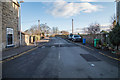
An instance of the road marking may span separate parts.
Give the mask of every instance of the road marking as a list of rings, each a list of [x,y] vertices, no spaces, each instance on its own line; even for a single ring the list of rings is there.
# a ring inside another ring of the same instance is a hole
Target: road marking
[[[16,58],[21,56],[27,53],[36,49],[41,46],[46,45],[44,44],[41,45],[36,47],[24,52],[19,54],[6,59],[1,61],[0,62],[1,63],[8,61],[9,61]]]
[[[80,46],[82,46],[93,51],[95,50],[93,49],[88,47],[80,44]]]
[[[80,46],[84,47],[93,51],[95,50],[84,45],[79,44],[79,47]],[[73,43],[77,45],[78,45],[77,43],[73,42],[71,43]],[[70,42],[71,42],[71,41],[70,40]]]
[[[96,65],[92,64],[90,65],[93,67]]]
[[[56,46],[51,46],[51,48],[54,48]]]
[[[59,61],[60,59],[60,50],[59,52]]]
[[[45,48],[45,46],[40,47],[43,48]]]
[[[3,61],[0,61],[1,64]]]
[[[58,58],[60,61],[60,50],[59,52]],[[59,50],[60,48],[60,43],[59,45]]]
[[[98,52],[101,54],[110,58],[115,60],[120,61],[120,59],[107,55],[101,52]]]
[[[101,52],[98,52],[101,54],[110,58],[115,60],[120,61],[120,59],[116,58],[113,57],[105,54]],[[81,46],[91,50],[94,51],[94,49],[88,47],[83,45],[79,44]],[[77,44],[74,42],[73,42],[73,43]],[[70,40],[70,42],[71,42],[71,41]]]

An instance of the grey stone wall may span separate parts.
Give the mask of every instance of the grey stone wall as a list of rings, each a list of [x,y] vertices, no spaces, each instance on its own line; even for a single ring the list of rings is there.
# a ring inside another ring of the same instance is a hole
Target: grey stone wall
[[[0,53],[2,50],[2,2],[0,0]]]
[[[2,2],[3,6],[2,4],[2,36],[3,34],[2,39],[2,47],[4,50],[7,44],[7,42],[6,29],[9,28],[13,28],[14,32],[14,44],[16,47],[19,46],[19,41],[18,26],[18,8],[19,10],[18,6],[11,2]]]
[[[0,60],[2,60],[2,2],[0,0]],[[2,77],[2,64],[0,62],[0,80]]]

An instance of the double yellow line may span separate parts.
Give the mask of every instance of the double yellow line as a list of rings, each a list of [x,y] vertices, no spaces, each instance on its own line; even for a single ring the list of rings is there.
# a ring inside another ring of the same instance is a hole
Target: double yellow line
[[[120,61],[120,59],[107,55],[101,52],[98,52],[101,54],[105,56],[115,60]],[[80,46],[84,47],[93,51],[95,50],[93,49],[88,47],[80,44]],[[74,41],[73,43],[75,43]],[[69,41],[69,40],[68,39],[68,41]],[[71,41],[70,40],[70,42],[71,42]]]
[[[115,60],[120,61],[120,59],[107,55],[101,52],[98,52],[101,54],[105,56]],[[93,49],[83,45],[80,45],[93,51],[95,50]]]
[[[120,61],[120,59],[107,55],[101,52],[98,52],[101,54],[105,56],[115,60]],[[93,49],[83,45],[80,45],[93,51],[95,50]]]
[[[101,52],[98,52],[101,54],[110,58],[115,60],[120,61],[120,59],[107,55]]]
[[[80,44],[80,46],[82,46],[93,51],[95,50],[93,49],[88,47]]]
[[[46,45],[44,44],[41,45],[36,47],[26,51],[19,54],[6,59],[1,61],[0,62],[1,63],[8,61],[9,61],[16,58],[21,56],[25,54],[38,48],[39,47],[44,46],[42,45]]]

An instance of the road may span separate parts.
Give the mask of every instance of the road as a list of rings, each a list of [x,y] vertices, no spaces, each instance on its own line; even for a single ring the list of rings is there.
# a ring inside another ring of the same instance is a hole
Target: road
[[[118,78],[119,73],[118,70],[118,63],[120,63],[116,61],[106,57],[94,51],[89,50],[84,48],[81,46],[77,46],[76,44],[72,43],[60,38],[58,38],[52,37],[54,38],[50,38],[49,42],[45,43],[45,45],[39,47],[29,52],[14,59],[7,61],[3,63],[3,78],[90,78],[88,79],[95,78]]]

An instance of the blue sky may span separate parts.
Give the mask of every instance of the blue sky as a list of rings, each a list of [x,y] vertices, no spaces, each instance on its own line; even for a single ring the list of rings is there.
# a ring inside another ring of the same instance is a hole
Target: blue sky
[[[26,31],[25,30],[30,28],[32,25],[36,25],[38,24],[37,20],[40,20],[41,23],[45,23],[52,28],[53,27],[57,27],[61,30],[65,30],[70,31],[71,29],[71,23],[72,17],[74,20],[74,29],[78,28],[82,28],[87,27],[92,23],[97,22],[102,25],[109,25],[110,23],[111,15],[112,17],[115,13],[115,3],[113,2],[95,2],[87,3],[89,2],[81,3],[70,3],[63,1],[61,2],[26,2],[22,3],[21,10],[22,27],[22,31]]]

